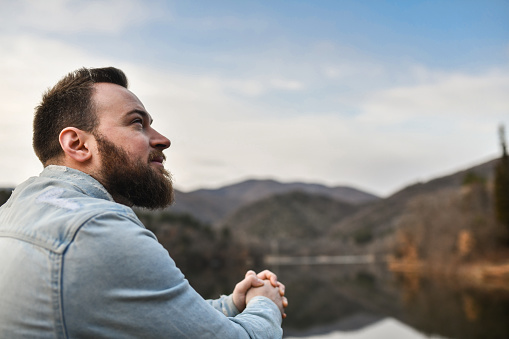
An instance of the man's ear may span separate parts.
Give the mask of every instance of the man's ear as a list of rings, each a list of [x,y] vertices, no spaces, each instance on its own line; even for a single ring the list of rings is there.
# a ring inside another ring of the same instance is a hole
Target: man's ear
[[[66,127],[60,132],[59,139],[60,144],[65,154],[74,160],[81,163],[88,161],[92,157],[92,153],[89,147],[89,141],[92,136],[91,134],[74,127]]]

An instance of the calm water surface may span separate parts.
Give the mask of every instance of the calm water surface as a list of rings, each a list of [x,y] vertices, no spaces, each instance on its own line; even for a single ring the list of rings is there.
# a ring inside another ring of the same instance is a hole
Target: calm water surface
[[[390,338],[416,338],[481,339],[509,338],[509,291],[488,291],[460,288],[455,281],[433,281],[413,275],[399,275],[388,272],[383,264],[371,264],[369,265],[326,265],[270,267],[286,285],[287,289],[286,293],[290,304],[286,311],[288,315],[283,324],[284,336],[288,338],[314,338],[318,339],[349,338],[353,339]],[[223,293],[231,293],[235,283],[242,279],[243,273],[212,271],[188,274],[184,271],[194,288],[206,298],[214,298]]]

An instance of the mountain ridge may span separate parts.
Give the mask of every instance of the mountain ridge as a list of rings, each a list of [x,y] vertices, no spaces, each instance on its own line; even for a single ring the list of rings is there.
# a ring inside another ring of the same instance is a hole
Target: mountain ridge
[[[275,180],[266,180],[250,179],[235,184],[229,185],[215,189],[200,189],[189,192],[176,191],[175,194],[176,201],[174,205],[168,208],[170,212],[190,214],[201,221],[216,224],[242,206],[279,194],[283,194],[296,191],[299,191],[311,194],[326,196],[336,200],[355,205],[360,205],[381,199],[376,195],[347,186],[339,186],[331,187],[320,184],[295,182],[287,183],[282,183]]]
[[[434,256],[432,249],[435,243],[440,254],[444,254],[449,247],[454,249],[462,232],[476,241],[478,248],[488,248],[495,238],[503,239],[503,235],[492,221],[491,202],[491,187],[496,159],[437,178],[407,186],[386,198],[380,199],[361,205],[355,205],[333,199],[327,196],[305,192],[290,192],[273,195],[239,207],[225,218],[219,227],[227,227],[241,241],[252,243],[255,248],[261,248],[265,244],[277,241],[280,254],[293,255],[322,255],[363,254],[368,253],[386,255],[405,245],[401,243],[401,235],[416,250],[418,255]]]

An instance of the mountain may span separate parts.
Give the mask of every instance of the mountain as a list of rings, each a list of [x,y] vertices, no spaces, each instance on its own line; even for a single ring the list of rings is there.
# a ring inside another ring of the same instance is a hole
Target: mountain
[[[476,177],[484,181],[489,182],[493,180],[494,166],[498,160],[493,160],[468,169],[462,170],[450,175],[434,179],[424,183],[417,183],[409,186],[395,193],[387,198],[379,200],[354,214],[336,225],[336,231],[345,231],[363,228],[368,229],[376,229],[380,233],[392,229],[395,224],[397,218],[403,214],[410,200],[417,197],[428,196],[433,196],[446,190],[459,190],[464,185],[466,177],[471,176]]]
[[[201,221],[216,224],[232,213],[240,207],[271,196],[281,194],[297,191],[329,197],[333,199],[355,205],[360,205],[378,200],[377,196],[354,188],[341,186],[337,187],[329,187],[317,184],[297,183],[282,183],[272,180],[250,180],[216,189],[202,189],[186,193],[179,191],[175,191],[175,197],[176,203],[168,209],[170,212],[190,214]]]
[[[339,247],[346,253],[369,253],[392,254],[398,256],[433,259],[439,261],[452,256],[462,257],[487,252],[499,245],[500,240],[507,236],[494,220],[492,187],[494,167],[498,160],[494,160],[442,177],[409,186],[384,199],[379,200],[362,208],[334,224],[327,234],[328,241],[315,246],[315,251],[333,252]],[[462,249],[461,242],[467,243]]]
[[[390,254],[407,257],[439,259],[451,255],[465,256],[488,251],[496,245],[496,239],[503,239],[505,235],[498,227],[493,217],[492,187],[494,167],[497,159],[449,175],[409,186],[384,199],[374,199],[370,203],[356,204],[325,195],[306,192],[301,190],[267,196],[253,202],[239,203],[243,197],[239,191],[237,206],[235,210],[222,219],[218,226],[228,228],[237,240],[251,244],[253,248],[272,247],[271,252],[289,255],[340,255],[373,253],[383,255]]]
[[[311,239],[319,237],[330,229],[332,225],[348,215],[352,214],[359,209],[359,205],[343,202],[327,196],[312,194],[301,191],[294,191],[287,193],[274,195],[257,201],[239,208],[229,217],[224,221],[224,225],[229,228],[233,234],[245,241],[254,238],[267,242],[274,240],[289,242],[287,241],[298,239]]]

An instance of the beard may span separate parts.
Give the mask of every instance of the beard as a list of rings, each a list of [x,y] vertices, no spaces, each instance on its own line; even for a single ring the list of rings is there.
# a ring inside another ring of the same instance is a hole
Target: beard
[[[172,204],[174,200],[173,185],[170,173],[163,168],[156,169],[151,166],[150,162],[157,157],[165,157],[162,151],[153,151],[149,156],[146,163],[140,160],[133,162],[126,151],[115,145],[100,135],[95,135],[97,142],[102,164],[100,175],[103,185],[116,201],[130,205],[152,209],[163,208]]]

